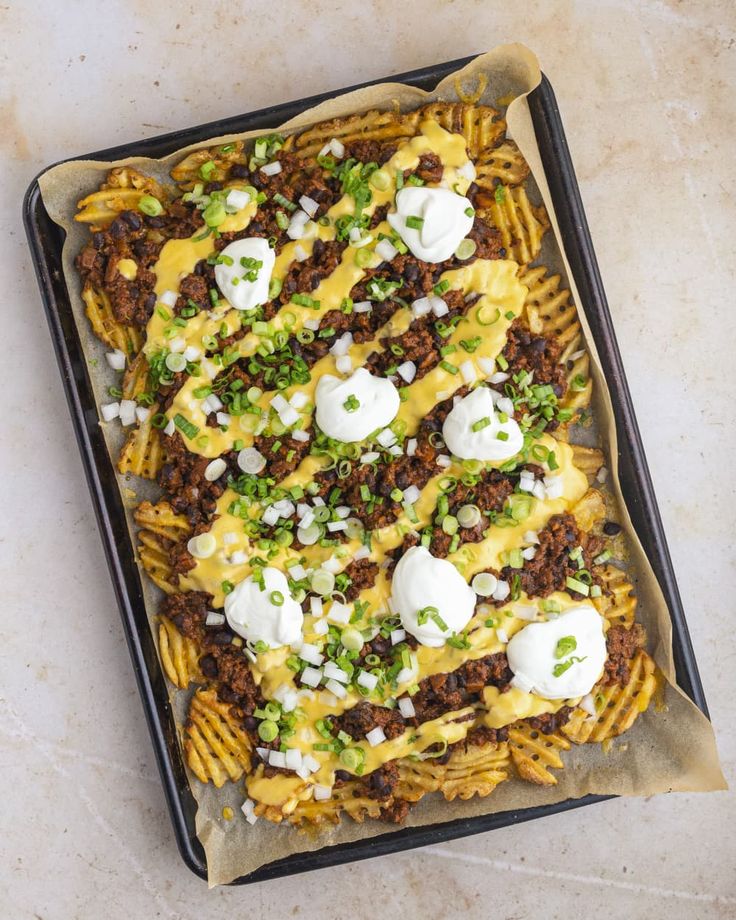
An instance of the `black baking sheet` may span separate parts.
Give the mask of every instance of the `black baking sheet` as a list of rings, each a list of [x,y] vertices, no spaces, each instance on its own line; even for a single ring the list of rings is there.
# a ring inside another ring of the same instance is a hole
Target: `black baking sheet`
[[[207,876],[204,852],[195,832],[196,804],[189,787],[164,678],[142,598],[140,575],[128,531],[114,468],[101,432],[96,405],[60,264],[64,233],[47,215],[36,178],[26,192],[23,207],[24,224],[91,494],[179,850],[187,866],[203,880]],[[620,485],[634,525],[667,601],[673,625],[673,648],[678,684],[707,716],[707,708],[616,339],[554,93],[546,76],[528,98],[538,143],[571,269],[590,325],[614,406],[618,436]],[[268,864],[233,883],[250,883],[463,837],[605,800],[608,796],[587,796],[554,804],[405,829],[368,839],[293,855]],[[131,156],[162,157],[180,148],[218,136],[274,126],[335,95],[377,82],[400,82],[431,90],[441,79],[470,62],[473,56],[440,64],[85,155],[76,159],[113,160]]]

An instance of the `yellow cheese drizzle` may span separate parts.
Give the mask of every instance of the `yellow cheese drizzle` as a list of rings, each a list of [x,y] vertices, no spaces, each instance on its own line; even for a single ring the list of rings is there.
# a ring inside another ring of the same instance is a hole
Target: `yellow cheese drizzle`
[[[516,262],[476,260],[473,264],[442,274],[452,289],[481,295],[445,342],[451,345],[480,335],[482,345],[468,358],[482,378],[477,358],[495,358],[503,347],[508,326],[522,311],[526,289],[516,278]],[[363,742],[365,774],[393,759],[418,754],[439,741],[449,744],[462,740],[478,720],[496,729],[521,718],[558,710],[565,702],[547,700],[514,688],[502,694],[494,687],[486,687],[481,705],[442,715],[373,748]],[[341,714],[364,698],[349,690],[343,700],[319,690],[300,698],[299,707],[304,714],[288,744],[318,759],[321,768],[306,783],[293,773],[266,778],[260,766],[246,781],[248,793],[255,801],[291,812],[300,800],[310,797],[313,783],[331,786],[339,763],[335,754],[313,750],[322,739],[315,727],[318,720]],[[552,515],[568,510],[586,492],[587,480],[573,465],[571,448],[545,435],[538,442],[555,452],[564,486],[561,499],[533,500],[529,517],[513,527],[492,527],[483,542],[463,546],[448,557],[469,581],[477,571],[502,567],[501,555],[521,545],[524,532],[543,527]],[[237,493],[228,489],[219,500],[210,531],[219,547],[210,558],[198,560],[193,570],[179,577],[182,590],[202,590],[212,594],[216,608],[224,603],[223,579],[236,584],[251,573],[250,563],[231,564],[228,557],[236,551],[253,551],[240,520],[227,512]],[[412,655],[413,677],[395,690],[395,698],[429,675],[454,671],[465,661],[502,651],[505,645],[485,622],[492,615],[510,638],[526,622],[513,615],[513,604],[500,611],[482,604],[468,627],[469,649],[419,647]],[[445,183],[464,192],[468,183],[455,171],[467,161],[464,137],[446,132],[434,121],[422,123],[421,134],[406,142],[383,168],[392,178],[387,190],[372,189],[373,199],[365,214],[393,200],[395,171],[415,168],[422,153],[436,152],[443,162]],[[320,302],[318,311],[289,303],[270,321],[271,328],[295,331],[339,306],[365,272],[355,264],[355,250],[348,245],[336,270],[309,295]],[[146,353],[151,354],[164,347],[174,334],[201,349],[202,339],[219,332],[224,323],[229,335],[241,328],[240,312],[220,308],[193,316],[184,327],[171,327],[165,312],[155,312],[148,323]],[[414,507],[418,521],[411,522],[404,513],[393,524],[372,533],[370,559],[380,564],[411,529],[420,529],[431,522],[444,478],[464,473],[462,467],[455,463],[427,483]],[[181,280],[214,251],[212,235],[199,239],[172,240],[166,243],[154,268],[157,278],[155,292],[177,291]],[[438,366],[408,388],[408,398],[401,404],[399,415],[410,435],[433,407],[465,384],[463,378]],[[259,655],[251,668],[266,700],[281,686],[295,687],[294,672],[285,665],[291,650],[282,648]],[[334,240],[334,219],[353,210],[353,201],[347,195],[329,210],[330,226],[317,225],[314,238],[286,244],[277,258],[272,277],[283,279],[295,257],[297,244],[310,255],[315,239]],[[251,444],[250,415],[244,425],[231,424],[229,430],[206,428],[207,438],[186,439],[188,450],[211,458],[231,449],[236,440]],[[270,565],[301,559],[306,567],[317,567],[329,557],[337,557],[346,566],[361,543],[356,539],[335,547],[283,548]],[[383,350],[379,338],[404,332],[411,322],[411,312],[401,307],[371,341],[350,347],[353,368],[364,364],[372,352]],[[206,418],[192,392],[205,381],[202,377],[190,377],[178,392],[169,415],[179,413],[202,429]],[[317,382],[325,373],[336,373],[335,359],[329,355],[310,368],[311,382],[282,391],[285,398],[300,390],[309,398],[302,425],[308,427]],[[360,594],[369,618],[389,612],[390,583],[382,570],[373,586]],[[309,455],[280,486],[307,485],[327,461]],[[221,232],[245,230],[256,211],[254,201],[220,225]],[[252,333],[237,341],[237,352],[242,358],[253,353],[261,340]],[[313,631],[314,617],[305,616],[304,639],[320,641]],[[562,610],[575,603],[567,594],[553,595]],[[264,393],[258,403],[266,410],[274,393]],[[471,712],[478,718],[462,722],[456,720]],[[388,224],[382,224],[372,233],[389,232]],[[530,603],[523,596],[517,603]]]

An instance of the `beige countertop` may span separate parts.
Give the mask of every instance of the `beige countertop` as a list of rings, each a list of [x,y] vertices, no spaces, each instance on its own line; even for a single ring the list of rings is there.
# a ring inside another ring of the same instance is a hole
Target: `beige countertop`
[[[601,915],[632,918],[722,918],[736,916],[736,803],[732,793],[616,801],[443,845],[243,889],[207,891],[181,864],[172,833],[20,222],[21,195],[39,168],[64,157],[490,48],[501,41],[521,40],[536,51],[557,92],[622,350],[727,776],[735,782],[736,736],[732,727],[735,657],[734,457],[734,212],[733,127],[736,86],[736,9],[730,0],[581,2],[365,2],[175,3],[13,0],[0,6],[0,152],[3,164],[2,200],[3,356],[0,565],[3,623],[0,651],[0,755],[4,793],[0,816],[0,903],[6,920],[86,920],[132,918],[341,918],[387,917],[546,918]]]

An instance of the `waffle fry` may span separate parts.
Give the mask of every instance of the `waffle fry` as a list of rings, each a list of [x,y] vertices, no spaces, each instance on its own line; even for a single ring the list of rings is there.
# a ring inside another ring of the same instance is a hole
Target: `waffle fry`
[[[166,201],[165,192],[156,180],[128,167],[119,167],[111,170],[105,182],[99,190],[80,200],[78,204],[79,212],[75,217],[76,221],[92,225],[93,229],[101,228],[109,224],[122,210],[137,209],[140,199],[145,195],[152,195],[160,201]]]
[[[214,689],[196,690],[191,700],[188,717],[184,727],[185,736],[184,743],[187,764],[201,782],[211,782],[219,789],[227,780],[236,781],[250,768],[251,743],[247,734],[237,723],[230,713],[230,706],[218,700]]]
[[[210,175],[210,181],[221,181],[227,176],[227,171],[232,164],[246,162],[243,152],[243,141],[236,141],[229,144],[193,151],[171,170],[171,177],[183,187],[188,189],[198,182],[203,181],[199,169],[205,164],[212,161],[215,165]]]
[[[512,760],[520,778],[538,785],[555,785],[558,779],[549,770],[556,769],[563,769],[564,765],[559,752],[567,750],[572,746],[568,740],[555,733],[547,735],[531,727],[528,723],[520,722],[509,729],[509,744]]]
[[[203,678],[199,668],[197,647],[192,640],[182,635],[173,623],[167,617],[160,617],[158,631],[159,641],[159,651],[164,670],[170,681],[179,689],[185,689],[193,682],[201,682]]]
[[[523,186],[514,187],[498,186],[504,191],[500,201],[495,197],[487,210],[479,209],[481,216],[487,217],[500,232],[508,256],[523,266],[534,260],[539,254],[543,237],[550,224],[543,205],[533,206],[530,201]]]
[[[653,660],[644,650],[639,649],[630,663],[630,678],[624,688],[618,684],[598,685],[592,692],[596,702],[597,716],[592,716],[580,709],[576,710],[562,730],[569,739],[578,744],[590,742],[601,742],[619,735],[628,730],[642,712],[646,711],[656,689],[655,665]]]
[[[621,625],[630,628],[634,623],[637,601],[633,591],[633,587],[625,574],[622,570],[611,565],[607,565],[598,570],[598,576],[605,589],[601,597],[594,600],[595,604],[600,613],[613,625]]]
[[[475,796],[485,797],[491,794],[499,784],[508,778],[508,770],[510,759],[508,747],[505,743],[497,745],[490,744],[476,745],[470,743],[455,750],[447,764],[440,784],[439,790],[447,801],[452,801],[456,798],[466,800]]]
[[[86,305],[86,313],[94,333],[102,342],[111,348],[121,350],[128,356],[136,355],[141,349],[143,340],[140,330],[133,326],[127,326],[118,322],[113,313],[109,298],[105,292],[86,284],[81,295]]]
[[[366,818],[380,818],[381,809],[387,804],[368,797],[361,791],[358,783],[349,782],[335,789],[331,798],[323,801],[317,801],[310,799],[300,801],[288,816],[288,822],[294,825],[308,824],[317,826],[339,824],[342,812],[358,823],[363,823]]]
[[[155,480],[164,461],[163,451],[159,431],[151,424],[157,410],[157,406],[153,405],[147,420],[141,423],[131,432],[122,449],[118,461],[118,469],[121,474],[131,474],[146,479]]]

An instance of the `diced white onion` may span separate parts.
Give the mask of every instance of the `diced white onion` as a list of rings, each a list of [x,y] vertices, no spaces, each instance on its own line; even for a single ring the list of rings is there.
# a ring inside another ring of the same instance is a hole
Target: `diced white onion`
[[[323,603],[322,598],[314,596],[310,597],[310,612],[312,616],[317,617],[321,617],[323,614]]]
[[[580,700],[579,707],[589,714],[595,716],[597,712],[593,695],[589,693]]]
[[[327,614],[327,618],[333,622],[342,625],[346,625],[349,623],[351,615],[351,608],[348,606],[338,601],[333,601],[330,609]]]
[[[544,479],[545,492],[548,499],[556,499],[562,497],[564,489],[563,477],[559,475],[555,476],[551,476],[547,475]]]
[[[418,487],[414,485],[410,485],[404,492],[404,501],[413,504],[419,499],[421,493]]]
[[[311,687],[317,687],[321,681],[322,677],[322,673],[321,670],[311,667],[307,667],[302,671],[301,678],[301,683]]]
[[[335,365],[338,372],[347,375],[351,373],[353,368],[352,359],[348,354],[339,356],[336,360]]]
[[[175,353],[183,353],[186,347],[186,340],[181,336],[177,336],[168,341],[168,342],[170,352]]]
[[[304,642],[301,647],[298,653],[300,658],[317,667],[321,665],[324,660],[324,655],[320,652],[318,647],[311,643]]]
[[[437,318],[441,317],[445,315],[449,312],[449,307],[443,299],[437,295],[430,295],[429,300],[432,311]]]
[[[298,242],[294,248],[294,257],[297,262],[303,262],[309,259],[310,256],[306,249],[304,249]]]
[[[401,376],[404,381],[409,384],[414,380],[417,370],[415,363],[412,361],[406,361],[399,365],[397,369],[398,376]]]
[[[240,551],[233,552],[229,559],[229,563],[233,565],[237,565],[244,564],[248,560],[248,556],[244,550],[238,550]]]
[[[372,302],[368,301],[361,301],[353,304],[353,313],[365,313],[370,312],[373,308]]]
[[[323,669],[325,677],[335,680],[343,684],[347,684],[350,680],[349,675],[332,661],[328,661],[325,665]]]
[[[338,338],[329,349],[330,353],[336,356],[343,356],[347,354],[353,342],[353,337],[350,332],[346,332]]]
[[[406,631],[403,629],[395,629],[390,634],[390,639],[393,646],[405,640],[406,636]]]
[[[493,593],[492,596],[494,600],[501,601],[505,600],[510,595],[510,586],[507,581],[499,579],[496,588]]]
[[[523,549],[521,554],[524,559],[528,561],[533,560],[537,552],[536,547],[532,546]]]
[[[291,435],[292,439],[301,442],[305,442],[309,441],[310,437],[309,432],[297,429],[292,432]]]
[[[360,459],[362,464],[366,464],[371,463],[379,459],[380,455],[378,452],[372,451],[363,454]]]
[[[496,629],[496,635],[499,641],[504,644],[508,644],[509,638],[507,633],[504,629],[500,627]]]
[[[407,456],[414,456],[416,452],[417,444],[417,438],[411,438],[407,440],[406,451]]]
[[[127,426],[135,423],[136,419],[135,411],[136,407],[135,401],[124,399],[120,401],[119,408],[119,415],[122,426]]]
[[[338,159],[343,157],[345,152],[345,148],[343,143],[336,138],[332,138],[329,142],[328,145],[331,152]]]
[[[228,206],[239,210],[247,206],[251,200],[250,194],[244,190],[236,189],[230,189],[225,200],[225,204]]]
[[[212,611],[207,613],[205,622],[206,626],[219,626],[224,625],[226,619],[224,614]]]
[[[492,374],[489,378],[489,383],[496,385],[504,382],[509,379],[509,374],[504,372],[497,372]]]
[[[188,345],[183,352],[183,356],[187,362],[193,362],[200,358],[202,353],[200,349],[193,345]]]
[[[472,160],[468,160],[456,169],[457,174],[470,182],[474,181],[476,177],[476,170]]]
[[[331,787],[319,784],[315,784],[313,788],[314,790],[314,797],[315,801],[322,801],[330,799],[332,795],[332,791]]]
[[[396,442],[396,436],[390,428],[385,428],[380,432],[376,438],[376,440],[382,447],[387,448]]]
[[[374,690],[378,682],[378,678],[377,676],[366,671],[361,671],[356,680],[356,683],[361,686],[370,691]]]
[[[177,301],[178,297],[178,293],[171,290],[165,290],[158,299],[159,302],[165,306],[170,307],[174,307]]]
[[[292,406],[288,406],[279,413],[279,417],[281,421],[287,428],[293,426],[299,421],[300,417],[297,411]]]
[[[124,371],[126,364],[126,358],[124,352],[119,349],[115,349],[114,351],[106,353],[105,357],[108,364],[113,370],[120,371]]]
[[[388,239],[383,239],[378,242],[374,249],[377,255],[384,261],[390,262],[395,258],[398,253],[398,251],[392,243]]]
[[[173,435],[175,431],[175,424],[173,420],[174,419],[170,419],[167,424],[163,429],[163,433],[169,437]]]
[[[477,372],[472,361],[468,359],[462,362],[459,368],[464,381],[466,384],[470,384],[476,381],[477,377]]]
[[[305,227],[309,220],[309,216],[303,210],[298,210],[292,216],[286,232],[288,237],[293,240],[303,239],[305,235]]]
[[[302,755],[302,765],[308,770],[312,773],[317,772],[320,768],[320,763],[314,756],[310,754]]]
[[[287,769],[298,770],[302,764],[302,756],[301,751],[297,748],[290,748],[285,753],[285,765]]]
[[[230,414],[223,412],[216,412],[216,421],[219,426],[228,427],[231,423],[232,420]]]
[[[343,685],[333,678],[326,680],[325,687],[326,689],[339,699],[345,698],[347,694],[347,691]]]
[[[535,544],[539,543],[539,536],[537,531],[530,530],[525,532],[522,539],[524,543],[528,543]]]
[[[377,746],[386,740],[386,736],[384,731],[379,725],[377,727],[368,732],[365,737],[371,747]]]
[[[268,526],[274,526],[279,520],[281,515],[277,508],[272,505],[265,509],[262,515],[262,522]]]
[[[364,545],[362,545],[356,549],[353,555],[354,560],[358,560],[370,557],[370,551],[368,547]]]
[[[422,297],[413,301],[411,305],[412,314],[417,318],[426,315],[431,311],[432,307],[430,300],[426,297]]]
[[[112,403],[101,405],[101,414],[104,421],[111,421],[120,416],[120,402],[114,402]]]
[[[299,199],[299,204],[306,213],[312,218],[315,216],[319,208],[319,203],[311,197],[303,195]]]
[[[278,174],[282,172],[282,164],[278,161],[274,161],[272,162],[261,166],[261,170],[265,175],[269,176],[273,176]]]
[[[406,696],[398,699],[398,708],[402,716],[406,718],[413,718],[416,714],[415,708],[410,697]]]
[[[286,766],[286,762],[285,753],[280,751],[271,750],[269,753],[269,765],[271,766],[285,768]]]
[[[327,619],[319,619],[314,623],[313,627],[313,631],[316,635],[325,636],[329,631],[329,624]]]
[[[443,468],[448,468],[452,463],[451,459],[448,455],[442,454],[435,459],[438,465]]]

